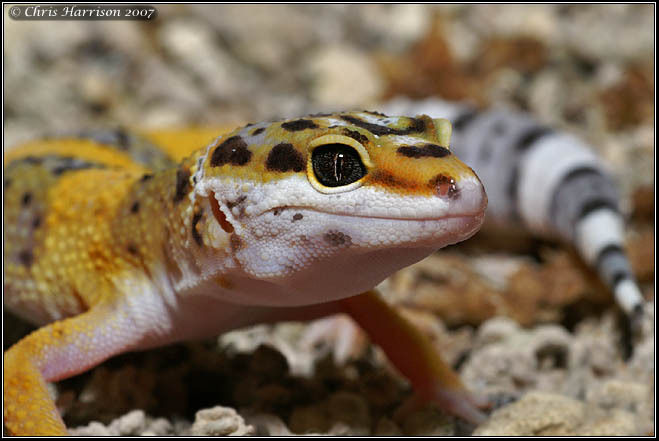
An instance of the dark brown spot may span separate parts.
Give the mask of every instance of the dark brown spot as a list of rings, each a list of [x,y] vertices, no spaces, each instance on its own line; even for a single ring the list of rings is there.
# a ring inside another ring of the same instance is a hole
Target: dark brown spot
[[[10,179],[6,179],[5,181],[4,179],[4,189],[8,189],[11,185],[11,181],[12,182]]]
[[[311,129],[318,128],[318,125],[311,120],[303,119],[297,120],[281,123],[281,127],[288,131],[298,131],[307,129]]]
[[[275,208],[273,211],[273,215],[275,216],[279,216],[283,210],[282,208]]]
[[[247,145],[243,139],[239,136],[232,136],[220,144],[214,151],[211,158],[211,166],[214,167],[230,164],[240,166],[247,164],[251,160],[252,152],[248,150]]]
[[[296,213],[293,217],[293,222],[303,219],[303,215],[300,213]]]
[[[189,181],[190,175],[190,170],[183,168],[178,168],[176,175],[175,194],[173,199],[174,203],[178,203],[183,200],[187,193],[189,189],[190,185]]]
[[[343,134],[354,139],[358,142],[362,144],[364,144],[368,143],[368,138],[364,135],[358,132],[359,131],[351,130],[347,128],[343,130]]]
[[[135,244],[129,243],[126,248],[127,252],[133,255],[137,255],[138,254],[138,250]]]
[[[145,174],[140,178],[140,182],[145,182],[153,178],[155,176],[152,174]]]
[[[426,144],[418,146],[402,146],[397,149],[397,153],[410,158],[435,157],[439,158],[447,156],[451,154],[450,150],[444,147],[434,144]]]
[[[139,201],[135,201],[131,206],[130,209],[131,213],[135,214],[136,213],[138,212],[140,208],[140,204]]]
[[[40,227],[41,225],[42,220],[40,216],[36,216],[33,220],[32,225],[33,229],[36,229]]]
[[[441,197],[447,197],[451,199],[455,199],[459,198],[459,189],[457,188],[456,181],[450,176],[439,174],[429,182],[429,185],[436,190],[437,195]]]
[[[292,170],[299,173],[305,169],[305,161],[301,154],[289,143],[280,143],[271,150],[266,161],[266,169],[273,171],[286,172]]]
[[[413,183],[404,181],[390,172],[385,170],[375,170],[371,175],[372,182],[382,183],[388,187],[407,188],[413,188],[417,186]]]
[[[19,253],[18,258],[19,262],[24,265],[24,266],[29,267],[33,264],[34,260],[34,258],[33,254],[31,250],[24,250]]]
[[[32,194],[29,192],[27,192],[23,194],[21,201],[23,206],[25,206],[29,205],[32,199]]]
[[[196,243],[200,246],[204,245],[203,244],[203,240],[197,228],[198,226],[199,221],[203,218],[203,213],[201,212],[196,212],[193,216],[191,228],[191,234]]]
[[[350,115],[341,115],[341,119],[342,119],[356,126],[367,130],[373,134],[378,136],[389,135],[407,135],[411,133],[420,133],[424,132],[426,127],[424,119],[414,118],[410,118],[410,124],[408,127],[401,129],[393,128],[386,126],[370,123]]]
[[[230,237],[230,244],[231,248],[234,253],[238,251],[243,247],[242,242],[240,238],[239,238],[237,234],[232,234]]]
[[[331,245],[337,247],[349,247],[351,244],[351,237],[341,232],[335,231],[330,231],[324,235],[324,240]]]
[[[266,128],[261,127],[253,130],[251,134],[252,136],[256,136],[262,133],[265,129]]]
[[[227,201],[227,207],[230,209],[232,209],[237,206],[243,204],[247,197],[248,196],[243,195],[234,201]]]
[[[361,112],[371,114],[377,116],[385,117],[388,116],[380,112],[376,111],[370,111],[364,110]]]

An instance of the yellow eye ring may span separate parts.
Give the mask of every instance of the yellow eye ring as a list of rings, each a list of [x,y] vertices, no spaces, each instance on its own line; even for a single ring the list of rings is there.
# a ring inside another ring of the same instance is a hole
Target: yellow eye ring
[[[339,193],[349,191],[358,188],[362,185],[364,178],[367,174],[369,169],[374,166],[365,147],[353,138],[347,136],[334,134],[329,134],[317,138],[310,142],[309,147],[309,153],[307,163],[307,176],[310,183],[317,191],[327,194]],[[353,182],[345,185],[329,186],[320,182],[316,174],[317,170],[314,169],[314,150],[318,147],[340,145],[351,147],[356,152],[360,160],[365,169],[363,175]]]

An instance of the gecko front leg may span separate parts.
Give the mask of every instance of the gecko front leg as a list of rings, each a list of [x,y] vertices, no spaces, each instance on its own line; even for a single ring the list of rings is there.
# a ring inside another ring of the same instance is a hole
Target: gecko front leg
[[[369,291],[360,295],[340,300],[341,308],[353,318],[367,333],[373,342],[380,346],[394,366],[411,382],[415,392],[411,405],[421,404],[431,402],[438,404],[441,408],[474,424],[481,424],[487,417],[478,409],[490,406],[487,400],[472,395],[464,386],[457,375],[442,358],[437,350],[424,335],[383,300],[379,296],[375,291]]]
[[[48,324],[25,337],[4,353],[4,424],[11,435],[68,435],[66,428],[46,387],[46,382],[61,380],[85,371],[99,364],[110,357],[136,348],[149,340],[145,326],[140,324],[129,301],[118,298],[103,300],[86,312],[77,316]]]

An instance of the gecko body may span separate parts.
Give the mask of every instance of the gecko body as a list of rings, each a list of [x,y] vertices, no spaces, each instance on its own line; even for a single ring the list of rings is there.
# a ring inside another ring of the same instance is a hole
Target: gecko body
[[[444,246],[471,237],[481,225],[488,198],[477,175],[449,151],[450,122],[426,117],[391,117],[371,111],[312,116],[276,122],[251,124],[226,134],[204,132],[133,133],[124,131],[92,132],[75,137],[32,142],[5,154],[4,201],[5,306],[40,327],[4,353],[4,423],[12,434],[66,434],[64,425],[44,384],[75,375],[116,354],[219,333],[253,323],[289,319],[308,319],[346,311],[362,325],[425,400],[436,401],[452,412],[475,422],[483,419],[477,408],[485,403],[471,396],[427,341],[370,290],[388,275]]]

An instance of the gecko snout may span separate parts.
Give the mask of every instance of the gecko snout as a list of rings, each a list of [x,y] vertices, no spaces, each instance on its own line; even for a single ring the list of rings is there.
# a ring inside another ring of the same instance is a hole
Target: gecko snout
[[[447,200],[451,203],[453,212],[476,214],[480,214],[484,212],[487,206],[488,199],[483,185],[479,178],[475,175],[471,176],[463,176],[458,180],[448,175],[440,174],[431,179],[431,184],[434,189],[436,196]]]

